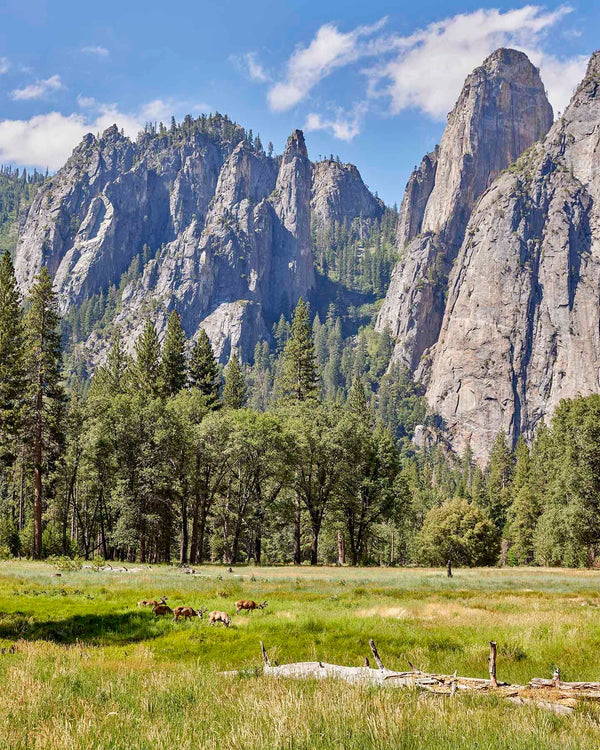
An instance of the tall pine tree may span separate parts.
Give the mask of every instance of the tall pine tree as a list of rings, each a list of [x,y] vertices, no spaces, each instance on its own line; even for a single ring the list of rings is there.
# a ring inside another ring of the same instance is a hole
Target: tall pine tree
[[[34,496],[33,515],[34,527],[33,556],[38,559],[42,553],[42,522],[44,477],[51,466],[52,456],[61,442],[61,420],[64,395],[61,385],[61,339],[59,326],[60,322],[57,299],[49,272],[43,268],[35,279],[29,295],[29,308],[26,318],[27,350],[32,408],[32,425],[31,436],[34,470]]]
[[[111,345],[105,364],[96,370],[92,380],[91,393],[109,397],[122,393],[126,390],[126,375],[128,363],[128,357],[125,350],[120,329],[117,327],[112,334]]]
[[[225,370],[225,384],[223,390],[223,403],[226,408],[235,409],[239,409],[244,406],[246,399],[246,387],[243,373],[236,355],[233,353]]]
[[[511,544],[511,551],[515,561],[520,565],[532,563],[534,557],[534,533],[542,508],[539,498],[532,488],[532,464],[529,449],[521,435],[517,442],[515,452],[516,463],[511,488],[512,503],[508,509],[506,534]]]
[[[514,467],[514,459],[505,434],[500,432],[493,443],[490,456],[487,486],[486,509],[500,532],[502,534],[506,521],[507,512],[511,501],[511,492],[510,488]]]
[[[279,397],[285,400],[302,401],[317,397],[317,376],[309,308],[308,304],[301,298],[298,303],[294,313],[290,336],[283,351],[283,365],[281,373],[278,377],[277,390]]]
[[[218,405],[220,384],[218,367],[208,335],[204,329],[200,329],[198,336],[193,348],[189,366],[189,379],[190,383],[193,387],[198,388],[207,399],[207,404],[210,408],[214,408]]]
[[[183,389],[187,382],[187,364],[185,355],[186,339],[181,323],[181,318],[177,312],[173,311],[169,318],[162,350],[161,371],[162,388],[165,396],[173,396]]]
[[[148,320],[135,346],[135,360],[132,370],[132,378],[134,387],[151,396],[158,396],[160,392],[160,345],[153,322]]]
[[[359,377],[355,377],[346,403],[346,408],[351,412],[355,414],[359,417],[365,420],[369,420],[369,408],[364,387]]]

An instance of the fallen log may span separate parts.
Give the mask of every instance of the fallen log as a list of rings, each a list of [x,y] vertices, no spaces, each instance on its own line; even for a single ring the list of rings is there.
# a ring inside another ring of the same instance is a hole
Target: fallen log
[[[529,683],[529,687],[536,688],[557,689],[565,691],[571,690],[578,691],[591,691],[600,692],[600,682],[565,682],[558,680],[547,680],[539,678],[533,678]]]
[[[458,676],[456,672],[452,675],[427,673],[414,667],[409,661],[410,671],[394,671],[385,667],[374,642],[370,638],[369,643],[377,668],[370,667],[369,659],[365,657],[365,665],[356,667],[325,663],[320,661],[291,663],[282,665],[272,665],[264,644],[260,642],[264,665],[263,676],[302,679],[340,679],[353,684],[365,684],[418,689],[435,694],[452,696],[461,691],[498,695],[518,705],[531,705],[563,715],[572,713],[579,700],[600,700],[600,682],[576,682],[568,683],[560,681],[560,672],[556,670],[551,680],[534,678],[525,686],[498,681],[496,673],[497,643],[490,641],[489,671],[491,679]]]

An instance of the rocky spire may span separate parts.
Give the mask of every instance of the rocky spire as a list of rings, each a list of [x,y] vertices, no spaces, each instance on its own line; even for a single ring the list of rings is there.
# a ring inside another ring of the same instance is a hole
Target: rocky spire
[[[305,296],[314,285],[314,274],[310,230],[310,202],[312,175],[312,166],[309,160],[302,130],[294,130],[288,139],[281,161],[274,192],[270,199],[272,206],[279,221],[275,228],[273,243],[273,254],[270,301],[273,309],[280,309],[290,314],[300,296]]]
[[[436,157],[428,155],[418,174],[411,177],[402,206],[399,238],[410,242],[394,272],[387,296],[377,321],[377,329],[390,328],[397,341],[393,358],[414,370],[425,350],[437,341],[444,308],[444,291],[450,269],[463,239],[466,226],[474,205],[496,176],[533,143],[545,135],[552,123],[552,112],[539,73],[524,53],[508,49],[498,49],[467,77],[459,98],[449,117]]]
[[[401,249],[416,236],[421,232],[424,214],[430,196],[434,186],[438,159],[439,147],[435,146],[434,151],[425,155],[419,167],[415,168],[408,181],[399,211],[397,230],[397,245]]]
[[[538,71],[523,52],[502,48],[497,50],[467,77],[459,98],[449,117],[440,145],[435,183],[424,213],[422,231],[439,233],[450,248],[460,246],[469,216],[476,201],[500,172],[517,159],[519,155],[533,143],[545,136],[553,122],[553,113]]]
[[[597,167],[600,150],[600,54],[593,55],[585,77],[561,119],[555,123],[543,141],[534,145],[506,172],[499,177],[481,199],[473,213],[449,282],[448,301],[439,340],[432,352],[428,377],[427,400],[443,418],[458,451],[470,442],[475,456],[484,461],[497,432],[502,429],[515,441],[520,433],[530,436],[541,419],[551,415],[561,398],[590,394],[600,390],[600,213],[597,200],[600,195],[600,178]]]
[[[356,166],[329,159],[325,159],[316,163],[313,168],[311,206],[317,221],[320,225],[328,225],[334,222],[350,224],[355,218],[360,217],[366,221],[381,218],[384,210],[384,204],[372,194],[364,183]]]

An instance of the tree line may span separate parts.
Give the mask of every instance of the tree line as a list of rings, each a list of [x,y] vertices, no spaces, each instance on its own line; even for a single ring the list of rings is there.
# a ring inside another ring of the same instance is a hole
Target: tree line
[[[302,563],[401,564],[441,565],[451,558],[456,565],[525,564],[585,566],[595,564],[600,538],[600,395],[561,402],[549,426],[541,425],[530,448],[521,437],[512,451],[504,435],[497,437],[487,467],[477,466],[469,446],[461,457],[450,452],[406,374],[389,367],[389,341],[365,330],[354,340],[354,352],[338,360],[341,386],[331,389],[332,356],[339,333],[335,315],[321,324],[301,299],[291,321],[275,325],[273,350],[259,343],[253,366],[240,363],[234,354],[222,372],[204,330],[188,343],[177,312],[171,314],[161,343],[151,320],[147,321],[131,355],[127,353],[120,331],[115,328],[105,363],[96,369],[87,388],[76,381],[66,389],[60,316],[50,274],[42,268],[24,301],[19,294],[9,253],[0,259],[0,554],[39,557],[55,554],[148,562]],[[417,421],[431,438],[419,451],[410,440]]]
[[[30,204],[38,188],[47,179],[48,174],[43,175],[34,170],[28,173],[26,169],[19,170],[11,167],[0,165],[0,247],[14,249],[17,241],[18,227],[22,214]]]
[[[371,525],[390,515],[398,492],[399,456],[391,435],[371,418],[364,388],[358,377],[346,404],[321,402],[317,395],[317,373],[308,305],[300,300],[283,350],[274,389],[277,406],[265,413],[246,407],[247,388],[243,369],[234,354],[225,369],[223,382],[207,335],[200,331],[188,357],[186,340],[177,312],[171,314],[161,346],[152,321],[147,322],[130,357],[116,329],[105,364],[96,370],[85,398],[76,385],[68,397],[62,385],[60,321],[51,278],[44,268],[31,288],[24,313],[7,252],[0,267],[0,295],[2,514],[0,542],[11,553],[38,557],[58,553],[132,560],[198,562],[212,558],[230,563],[246,559],[278,561],[317,562],[323,526],[329,515],[344,523],[350,556],[356,564],[365,558]]]

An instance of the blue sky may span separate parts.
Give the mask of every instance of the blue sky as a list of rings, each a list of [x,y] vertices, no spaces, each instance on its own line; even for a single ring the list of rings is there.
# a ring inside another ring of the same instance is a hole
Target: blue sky
[[[408,2],[315,0],[181,1],[104,0],[100,3],[66,0],[0,0],[0,162],[58,169],[84,132],[101,130],[115,121],[132,136],[144,122],[215,110],[226,113],[282,152],[286,137],[296,126],[304,129],[311,158],[332,153],[357,165],[369,187],[390,203],[399,202],[410,170],[439,140],[446,119],[467,74],[498,46],[513,46],[525,50],[539,67],[555,110],[562,110],[597,44],[600,23],[600,4],[592,2],[534,4],[427,0]]]

